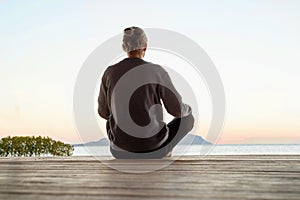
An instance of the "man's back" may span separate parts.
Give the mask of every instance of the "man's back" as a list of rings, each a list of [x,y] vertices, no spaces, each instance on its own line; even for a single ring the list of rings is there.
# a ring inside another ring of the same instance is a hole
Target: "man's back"
[[[108,120],[108,124],[110,131],[108,135],[112,143],[114,148],[120,148],[128,151],[137,152],[153,150],[157,148],[167,140],[167,130],[166,125],[163,120],[163,113],[161,103],[161,99],[162,99],[169,113],[175,116],[181,117],[182,107],[181,98],[173,86],[167,72],[160,66],[149,63],[139,58],[126,58],[120,62],[107,68],[102,78],[101,91],[99,97],[99,114],[104,118]],[[126,106],[126,99],[120,99],[120,93],[127,93],[131,85],[138,79],[147,79],[150,83],[142,85],[135,90],[129,100],[129,104]],[[151,123],[150,127],[140,132],[139,131],[131,128],[129,133],[126,128],[120,126],[122,121],[125,127],[127,123],[129,126],[131,119],[137,126],[144,127]],[[126,74],[128,78],[120,84],[123,89],[116,92],[113,90],[117,90],[116,85]],[[134,74],[130,77],[132,71],[142,67],[144,69],[139,73],[139,77],[134,77]],[[160,105],[150,112],[153,105]],[[128,109],[130,116],[126,116]],[[167,88],[162,85],[170,85]],[[114,109],[114,116],[112,111]],[[113,109],[112,106],[112,99],[113,103]]]

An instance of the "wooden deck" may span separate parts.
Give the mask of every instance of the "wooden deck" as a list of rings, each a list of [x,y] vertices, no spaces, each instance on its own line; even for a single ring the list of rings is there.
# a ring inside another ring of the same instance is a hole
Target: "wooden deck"
[[[133,174],[121,172],[110,168],[91,157],[47,158],[0,158],[0,199],[20,199],[24,200],[39,199],[47,200],[58,199],[70,199],[74,200],[79,199],[295,199],[300,200],[300,156],[209,156],[204,159],[194,156],[185,156],[176,161],[171,165],[160,170],[148,173]],[[127,160],[112,160],[111,163],[122,166],[131,163],[138,163],[146,167],[148,161],[140,160],[129,161]],[[167,162],[168,159],[153,161],[156,162]]]

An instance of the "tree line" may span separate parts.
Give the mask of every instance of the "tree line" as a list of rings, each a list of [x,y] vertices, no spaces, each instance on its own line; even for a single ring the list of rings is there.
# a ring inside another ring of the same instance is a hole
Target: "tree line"
[[[74,148],[72,145],[63,143],[63,142],[54,140],[49,137],[45,137],[37,136],[39,137],[31,136],[17,136],[11,137],[10,136],[0,139],[0,156],[3,157],[13,156],[16,157],[24,157],[39,156],[43,155],[45,156],[49,155],[58,156],[70,156],[73,154]]]

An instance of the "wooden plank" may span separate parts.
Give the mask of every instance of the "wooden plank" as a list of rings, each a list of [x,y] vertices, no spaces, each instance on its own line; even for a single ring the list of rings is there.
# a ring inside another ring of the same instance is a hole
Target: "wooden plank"
[[[268,155],[244,155],[242,156],[208,156],[204,158],[197,156],[186,156],[178,158],[168,158],[160,160],[114,160],[108,157],[103,158],[110,164],[126,168],[138,165],[144,167],[151,165],[155,166],[175,161],[170,165],[155,172],[136,174],[121,172],[110,168],[93,157],[73,157],[9,158],[0,158],[0,199],[114,199],[229,199],[299,199],[300,193],[300,156],[294,155],[289,156],[281,155],[272,156]]]

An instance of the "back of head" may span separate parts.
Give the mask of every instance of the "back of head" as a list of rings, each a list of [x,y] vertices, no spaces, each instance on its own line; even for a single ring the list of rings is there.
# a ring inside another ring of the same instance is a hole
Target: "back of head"
[[[136,50],[140,50],[146,48],[147,44],[147,38],[145,33],[142,28],[131,26],[133,27],[131,27],[124,29],[123,42],[122,46],[124,51],[128,53]]]

